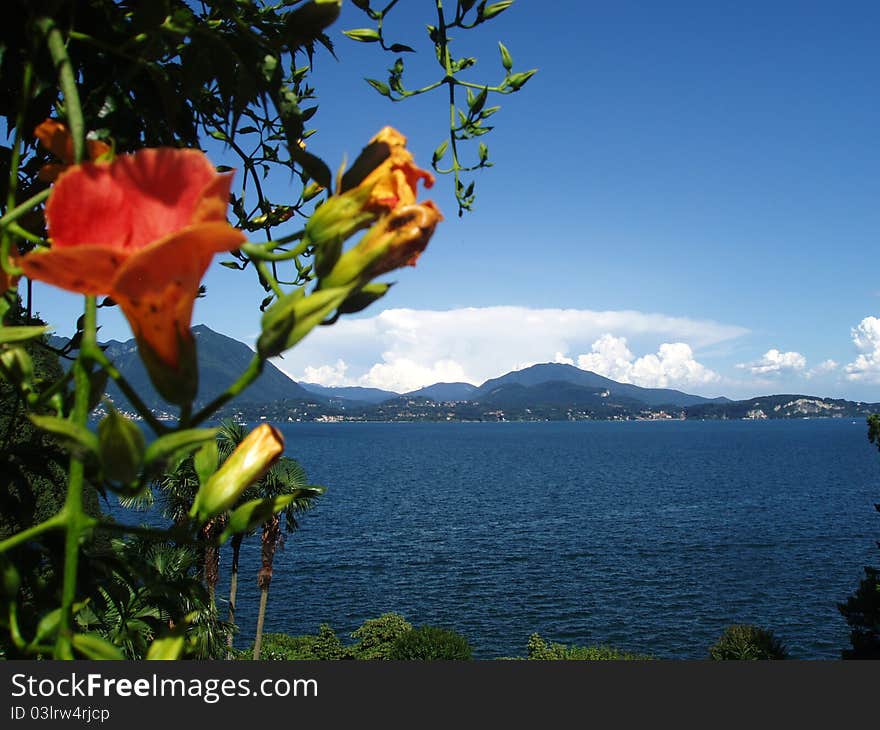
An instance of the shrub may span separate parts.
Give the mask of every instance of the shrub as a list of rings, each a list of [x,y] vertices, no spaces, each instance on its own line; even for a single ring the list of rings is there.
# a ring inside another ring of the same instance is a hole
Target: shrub
[[[412,630],[413,626],[401,615],[394,613],[386,613],[376,618],[367,620],[355,631],[350,636],[358,641],[347,650],[350,658],[361,660],[387,660],[396,641],[404,634]]]
[[[527,660],[583,660],[587,661],[628,660],[640,660],[649,659],[652,657],[623,652],[610,646],[569,646],[559,643],[549,643],[537,633],[533,633],[529,638],[527,649]]]
[[[774,636],[772,631],[752,625],[732,625],[727,627],[715,645],[711,647],[709,652],[711,660],[780,660],[789,658],[787,652],[782,642]]]
[[[387,658],[394,660],[420,660],[424,661],[447,660],[470,660],[472,653],[471,646],[465,637],[451,630],[432,626],[422,626],[403,633],[393,644]]]
[[[294,636],[278,633],[263,634],[260,658],[266,660],[286,661],[291,660],[334,660],[343,658],[343,645],[333,630],[328,624],[321,624],[317,635],[306,635]],[[241,658],[252,659],[252,647]]]

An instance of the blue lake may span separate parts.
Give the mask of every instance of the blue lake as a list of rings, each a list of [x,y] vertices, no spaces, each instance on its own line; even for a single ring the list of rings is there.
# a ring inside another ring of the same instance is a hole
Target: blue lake
[[[478,658],[523,655],[529,634],[537,631],[549,640],[581,644],[606,644],[663,658],[706,658],[709,647],[729,623],[752,623],[773,629],[796,659],[835,659],[848,644],[848,628],[835,606],[857,587],[864,565],[879,563],[880,517],[872,506],[880,500],[880,454],[867,442],[865,421],[805,420],[754,422],[399,423],[286,424],[287,453],[301,461],[312,482],[329,488],[276,558],[266,624],[268,632],[313,633],[325,621],[344,639],[366,619],[394,610],[413,623],[447,626],[467,635]],[[252,641],[258,597],[259,538],[244,542],[238,608],[240,648]],[[229,551],[224,551],[223,571],[228,573]]]

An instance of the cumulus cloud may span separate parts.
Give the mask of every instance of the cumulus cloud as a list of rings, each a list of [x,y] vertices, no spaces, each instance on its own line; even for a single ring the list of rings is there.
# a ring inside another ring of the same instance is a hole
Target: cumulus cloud
[[[827,359],[807,372],[806,375],[809,378],[828,374],[834,371],[838,368],[839,364],[832,359]]]
[[[441,381],[460,381],[478,384],[511,370],[531,364],[552,361],[575,364],[575,353],[595,353],[591,346],[606,336],[624,339],[623,349],[657,353],[638,358],[629,353],[629,377],[652,383],[707,383],[715,380],[692,359],[694,351],[738,338],[749,332],[741,327],[709,321],[632,311],[600,311],[569,309],[536,309],[514,306],[437,310],[389,309],[371,317],[343,318],[332,327],[318,328],[276,364],[296,379],[336,385],[366,385],[400,391],[413,389]]]
[[[787,374],[802,371],[806,368],[806,359],[802,354],[793,351],[783,352],[774,348],[767,351],[759,360],[748,363],[740,363],[736,367],[750,371],[754,375],[764,376],[769,375]]]
[[[578,366],[583,369],[590,370],[615,380],[647,387],[682,387],[706,385],[721,380],[719,375],[695,360],[692,348],[684,342],[662,343],[656,353],[636,358],[628,347],[626,339],[606,333],[593,343],[591,352],[578,357]]]
[[[347,385],[346,372],[348,368],[347,364],[341,359],[337,359],[336,363],[332,365],[324,365],[316,367],[309,366],[305,366],[301,380],[308,383],[313,383],[331,387]]]
[[[869,316],[863,319],[858,325],[851,330],[852,340],[859,353],[855,361],[847,365],[845,369],[848,379],[854,381],[880,382],[880,318]]]

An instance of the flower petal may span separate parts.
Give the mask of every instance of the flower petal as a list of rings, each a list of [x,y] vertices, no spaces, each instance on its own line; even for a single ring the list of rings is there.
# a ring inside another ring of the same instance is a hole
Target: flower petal
[[[246,239],[243,233],[224,222],[212,222],[189,227],[150,245],[131,255],[126,261],[113,282],[111,296],[120,304],[138,341],[147,343],[158,358],[170,367],[177,367],[179,362],[180,342],[191,338],[189,330],[194,301],[198,293],[200,282],[215,252],[233,250]]]
[[[60,175],[47,205],[46,216],[51,238],[55,247],[77,246],[96,243],[122,250],[140,249],[191,224],[198,210],[203,221],[205,213],[201,210],[206,189],[212,191],[209,199],[218,192],[213,188],[218,174],[202,151],[160,148],[140,150],[134,154],[119,156],[110,164],[83,163],[70,168]]]
[[[41,253],[31,253],[21,258],[19,263],[25,274],[32,279],[42,281],[66,290],[89,295],[109,294],[112,287],[112,283],[120,267],[127,258],[125,253],[94,244],[75,248],[54,248]]]

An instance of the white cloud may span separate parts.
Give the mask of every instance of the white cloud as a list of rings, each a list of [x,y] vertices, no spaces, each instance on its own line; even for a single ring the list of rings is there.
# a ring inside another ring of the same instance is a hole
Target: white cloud
[[[684,342],[661,343],[656,354],[649,354],[636,359],[628,347],[626,339],[606,333],[593,343],[591,353],[578,356],[578,367],[593,371],[617,381],[636,384],[645,387],[689,387],[705,385],[720,380],[720,376],[695,360],[692,348]]]
[[[555,361],[574,364],[574,353],[591,352],[591,345],[608,333],[618,338],[627,338],[623,349],[658,353],[637,359],[629,355],[631,377],[647,382],[710,383],[709,371],[687,363],[693,359],[693,351],[735,339],[749,332],[741,327],[702,320],[633,311],[601,311],[566,309],[533,309],[514,305],[441,311],[391,308],[371,317],[343,318],[332,327],[319,327],[276,364],[296,379],[332,384],[363,385],[401,390],[413,389],[439,381],[462,381],[476,384],[527,364]]]
[[[324,365],[316,367],[308,366],[304,368],[303,374],[301,380],[308,383],[313,383],[331,387],[338,386],[347,385],[346,373],[348,366],[342,359],[338,359],[335,365]]]
[[[406,392],[439,382],[464,382],[466,377],[463,367],[458,363],[452,360],[441,360],[428,367],[406,358],[399,358],[383,363],[377,363],[364,375],[358,379],[357,384],[363,386],[372,387],[399,392]]]
[[[852,328],[851,333],[854,345],[860,353],[854,362],[848,364],[845,369],[847,374],[847,378],[854,381],[861,380],[869,382],[880,382],[880,318],[869,316],[862,319],[858,326]]]
[[[839,364],[832,359],[827,359],[816,366],[805,374],[809,378],[829,374],[838,368]]]
[[[784,352],[774,348],[767,351],[759,360],[749,363],[740,363],[736,367],[748,370],[754,375],[773,375],[803,371],[806,367],[806,359],[802,354],[792,351]]]

